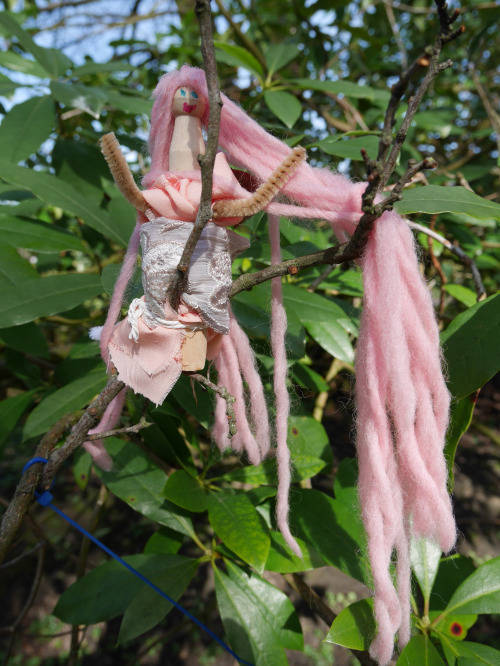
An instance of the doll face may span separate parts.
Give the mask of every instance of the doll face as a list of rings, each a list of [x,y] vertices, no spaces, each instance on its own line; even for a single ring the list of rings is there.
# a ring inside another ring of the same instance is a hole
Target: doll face
[[[201,118],[204,113],[206,105],[204,97],[200,95],[194,90],[187,86],[182,86],[175,92],[173,100],[173,106],[172,108],[174,116],[184,115],[188,115]]]

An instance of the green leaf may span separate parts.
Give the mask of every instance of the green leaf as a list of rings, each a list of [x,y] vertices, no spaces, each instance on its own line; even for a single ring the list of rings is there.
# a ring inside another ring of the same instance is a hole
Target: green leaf
[[[100,279],[93,275],[71,274],[61,274],[23,282],[18,286],[0,290],[0,328],[5,328],[28,322],[41,317],[50,316],[70,309],[98,295],[102,290]]]
[[[242,67],[253,73],[259,78],[263,78],[263,70],[261,65],[255,57],[248,51],[241,47],[232,45],[215,40],[214,45],[216,49],[216,59],[220,62],[238,67]]]
[[[177,553],[183,542],[184,536],[166,527],[162,527],[150,537],[145,546],[144,553],[156,553],[173,554]]]
[[[388,101],[390,94],[387,90],[379,90],[365,86],[359,85],[347,80],[333,81],[322,81],[311,79],[294,79],[293,83],[306,90],[315,90],[321,92],[337,94],[342,94],[348,97],[372,100]]]
[[[299,101],[295,96],[283,91],[266,91],[264,94],[265,101],[268,107],[280,121],[290,129],[291,129],[300,116],[302,111],[301,105]]]
[[[476,571],[476,567],[471,559],[461,555],[456,554],[442,559],[438,571],[434,584],[430,600],[430,610],[443,610],[460,584],[466,580],[470,575]]]
[[[473,642],[466,642],[456,643],[456,647],[459,657],[457,662],[457,666],[500,666],[500,651],[487,645]]]
[[[361,151],[363,148],[371,159],[375,159],[378,152],[379,137],[368,134],[362,137],[357,137],[344,140],[336,140],[326,139],[318,142],[312,145],[319,147],[328,154],[357,161],[362,161],[362,156]]]
[[[78,580],[66,590],[60,598],[53,612],[60,619],[64,622],[75,625],[80,624],[87,625],[110,620],[124,613],[132,600],[145,585],[142,581],[116,561],[111,561],[99,566]],[[138,554],[122,558],[147,578],[157,575],[166,574],[170,567],[185,559],[175,555],[148,554]]]
[[[302,650],[304,645],[301,627],[297,614],[292,604],[284,593],[269,582],[256,574],[243,569],[230,560],[225,560],[229,576],[237,585],[243,594],[247,595],[252,604],[259,607],[259,611],[273,631],[283,648],[291,650]]]
[[[122,94],[116,91],[107,89],[105,92],[108,103],[112,105],[115,108],[128,114],[137,115],[145,115],[149,117],[151,114],[152,106],[152,102],[150,99],[128,94]]]
[[[500,346],[498,342],[500,335],[500,292],[466,310],[454,319],[441,336],[441,340],[448,370],[448,388],[456,400],[466,397],[482,386],[500,370]]]
[[[19,420],[33,401],[36,390],[25,392],[10,398],[5,399],[0,402],[0,450],[1,452],[10,434]]]
[[[22,56],[19,54],[12,51],[0,52],[0,66],[4,67],[12,71],[24,73],[33,76],[41,78],[47,78],[47,71],[35,60],[32,60]]]
[[[332,356],[347,363],[352,364],[354,359],[354,353],[352,345],[345,331],[333,320],[329,322],[315,321],[309,321],[301,320],[304,326],[311,337],[326,351]]]
[[[40,278],[40,275],[31,263],[22,257],[16,249],[2,244],[0,247],[0,290],[31,280]]]
[[[459,615],[447,616],[435,625],[435,631],[439,634],[444,634],[453,640],[458,642],[464,640],[467,635],[467,631],[474,625],[477,620],[478,616],[474,614],[472,615]],[[429,618],[432,622],[440,613],[440,611],[434,611],[429,613]]]
[[[6,75],[0,74],[0,96],[10,97],[16,90],[20,85],[20,84],[10,80]],[[0,59],[0,66],[1,64],[1,57]]]
[[[216,598],[225,631],[232,647],[240,657],[258,666],[287,666],[288,662],[283,647],[264,614],[258,599],[256,601],[251,589],[242,590],[238,584],[220,570],[214,567]]]
[[[483,564],[456,589],[444,612],[445,616],[461,614],[471,614],[500,613],[500,556]]]
[[[0,12],[0,25],[11,35],[16,37],[23,48],[34,56],[36,60],[50,77],[55,78],[62,76],[73,66],[72,61],[59,50],[51,48],[44,48],[36,44],[28,33],[22,29],[15,19],[14,15],[9,12]]]
[[[113,461],[113,471],[105,472],[100,469],[95,469],[98,475],[112,493],[127,503],[130,507],[154,521],[192,538],[194,534],[191,518],[180,509],[161,497],[161,493],[165,484],[166,476],[164,472],[151,462],[147,455],[131,443],[124,442],[116,438],[106,438],[105,446]]]
[[[288,424],[288,445],[292,456],[303,455],[311,456],[323,460],[327,465],[331,465],[333,461],[333,455],[328,436],[323,426],[315,419],[309,416],[290,416]]]
[[[376,624],[373,613],[373,599],[364,599],[351,604],[340,612],[332,624],[329,632],[324,640],[325,642],[340,645],[344,647],[363,651],[368,650],[373,639],[376,633]]]
[[[299,361],[293,367],[291,371],[291,378],[293,382],[307,389],[317,391],[329,391],[329,386],[320,374],[313,370],[310,366],[303,362]]]
[[[398,658],[397,666],[408,666],[408,664],[418,664],[418,666],[447,666],[427,635],[423,636],[414,636],[405,647]]]
[[[329,497],[320,491],[309,489],[295,489],[291,499],[290,521],[292,533],[312,545],[321,557],[329,564],[336,567],[345,573],[362,582],[367,582],[368,578],[363,565],[360,561],[359,552],[364,550],[365,535],[361,520],[357,510]]]
[[[199,481],[183,470],[178,470],[169,476],[166,484],[162,492],[162,496],[177,505],[194,512],[203,512],[208,509],[209,500],[207,491]]]
[[[54,127],[56,118],[55,113],[54,103],[50,96],[33,97],[13,107],[4,117],[0,126],[0,144],[2,148],[2,159],[15,163],[25,160],[31,155],[37,152],[43,142],[48,138]]]
[[[99,368],[73,381],[44,398],[31,413],[26,422],[23,433],[24,439],[28,439],[43,434],[60,418],[66,414],[83,408],[100,392],[105,385],[107,379],[104,367]]]
[[[280,573],[292,573],[306,571],[325,566],[325,562],[311,545],[299,538],[295,538],[302,552],[302,558],[298,557],[289,547],[286,543],[281,533],[275,531],[271,531],[271,542],[268,557],[265,566],[265,571],[272,571]]]
[[[402,200],[394,205],[400,214],[404,215],[418,212],[430,214],[435,214],[447,212],[470,215],[471,217],[480,219],[489,218],[500,219],[500,205],[481,197],[461,186],[439,186],[429,185],[424,187],[417,187],[403,190]]]
[[[471,422],[475,404],[474,396],[468,396],[451,405],[450,422],[446,436],[446,442],[444,452],[448,470],[448,487],[450,492],[453,490],[454,482],[453,468],[456,451],[459,443],[462,437],[468,429]]]
[[[207,391],[203,391],[195,385],[194,388],[187,376],[183,375],[177,382],[169,395],[179,404],[179,406],[184,410],[196,418],[203,427],[208,427],[209,423],[212,419],[214,408],[212,395],[211,397]]]
[[[69,109],[78,109],[84,111],[97,120],[100,116],[102,110],[107,101],[107,96],[101,89],[80,84],[70,84],[57,81],[52,81],[50,85],[50,89],[53,96],[57,101]]]
[[[239,469],[234,470],[224,475],[222,479],[233,482],[236,481],[256,485],[269,484],[276,485],[277,481],[277,473],[275,460],[266,460],[259,464],[254,466],[248,465]],[[324,460],[311,456],[298,453],[292,453],[291,459],[292,469],[292,482],[299,482],[312,477],[319,473],[326,465]]]
[[[244,561],[251,565],[259,572],[263,571],[269,553],[270,541],[269,532],[252,503],[244,494],[230,495],[221,492],[210,496],[209,513],[209,520],[215,533],[225,544],[229,548]]]
[[[471,307],[477,303],[477,296],[475,292],[467,288],[462,285],[456,284],[445,284],[444,287],[445,291],[459,301],[464,304],[468,307]]]
[[[20,248],[25,248],[40,252],[54,253],[69,250],[84,252],[86,251],[80,240],[72,234],[61,229],[51,224],[23,219],[17,217],[4,215],[0,214],[0,233],[5,244]]]
[[[334,482],[334,494],[336,499],[352,509],[359,511],[359,499],[357,490],[358,474],[358,468],[356,459],[344,458],[338,466]]]
[[[13,165],[0,159],[0,178],[21,188],[30,190],[37,198],[51,205],[59,207],[83,219],[86,224],[108,237],[124,246],[128,244],[129,237],[121,237],[120,230],[116,229],[108,214],[74,189],[71,185],[52,175]]]
[[[423,538],[416,539],[412,538],[410,546],[410,559],[411,565],[419,584],[425,603],[429,601],[434,582],[438,569],[441,556],[441,549],[437,544],[429,539]]]
[[[35,323],[31,322],[22,325],[0,329],[0,341],[12,348],[23,353],[27,353],[44,358],[50,358],[49,350],[46,338],[41,329]]]
[[[269,78],[271,76],[297,57],[299,56],[300,52],[297,46],[294,44],[278,43],[280,44],[271,44],[267,49],[265,53],[265,58]]]
[[[73,475],[77,484],[81,490],[85,490],[88,484],[90,477],[92,465],[92,458],[90,454],[82,448],[77,450],[73,459]]]
[[[161,622],[173,607],[172,603],[163,598],[154,589],[144,585],[131,602],[124,614],[117,643],[119,645],[141,635]],[[151,582],[174,600],[178,601],[190,583],[198,567],[198,561],[190,558],[185,558],[175,555],[166,556],[173,560],[167,570],[150,578]]]
[[[123,72],[131,72],[135,70],[134,66],[128,62],[115,60],[106,62],[95,62],[88,58],[84,65],[82,65],[73,69],[73,76],[78,77],[87,76],[85,75],[100,73]]]

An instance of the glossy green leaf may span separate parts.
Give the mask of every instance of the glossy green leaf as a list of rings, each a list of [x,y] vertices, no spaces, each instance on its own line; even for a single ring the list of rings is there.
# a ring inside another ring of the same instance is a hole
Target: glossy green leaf
[[[404,190],[401,201],[395,204],[395,208],[403,215],[419,212],[430,214],[449,212],[469,215],[474,218],[482,219],[489,218],[500,219],[500,204],[482,198],[466,188],[458,186],[445,187],[429,185],[424,187],[417,187]]]
[[[470,575],[476,571],[476,567],[471,559],[462,555],[457,554],[441,559],[437,575],[434,583],[430,599],[430,610],[443,610],[460,584],[466,580]]]
[[[462,285],[456,284],[445,284],[444,287],[445,291],[462,303],[469,307],[474,306],[477,302],[477,297],[476,293],[472,290],[467,288]]]
[[[12,348],[23,353],[31,354],[43,358],[49,358],[49,350],[46,338],[41,329],[35,323],[31,322],[25,324],[8,328],[0,329],[0,341]]]
[[[144,552],[149,554],[153,553],[174,554],[178,552],[184,540],[184,536],[166,527],[162,527],[149,538],[144,548]]]
[[[39,252],[46,252],[51,253],[69,250],[84,252],[86,251],[80,240],[72,234],[50,224],[22,219],[18,217],[2,215],[0,213],[0,233],[4,243],[14,247],[30,249]]]
[[[291,497],[290,523],[293,534],[311,544],[327,563],[338,568],[345,573],[362,582],[367,582],[368,578],[360,558],[360,552],[364,548],[365,536],[360,517],[355,508],[349,507],[338,500],[334,500],[320,491],[309,489],[295,489]]]
[[[292,456],[303,455],[311,456],[322,460],[328,465],[332,463],[333,459],[333,455],[328,436],[323,426],[315,419],[310,416],[294,416],[289,416],[288,427],[288,445]]]
[[[359,500],[357,488],[358,476],[358,471],[357,460],[350,458],[344,458],[338,466],[334,481],[334,494],[336,499],[340,501],[353,510],[359,512]]]
[[[26,281],[15,287],[0,290],[0,328],[5,328],[28,322],[41,317],[50,316],[70,309],[100,294],[102,289],[100,279],[95,275],[72,274],[62,274]]]
[[[1,159],[0,164],[0,177],[17,186],[29,190],[37,197],[48,204],[59,207],[83,219],[89,226],[122,245],[128,245],[129,237],[123,238],[115,227],[109,215],[68,184],[49,174],[20,167],[13,165]]]
[[[15,20],[14,15],[9,12],[0,12],[0,24],[11,36],[15,36],[24,49],[32,54],[37,62],[41,65],[47,74],[53,78],[63,76],[73,65],[72,61],[60,50],[51,48],[45,48],[37,45],[28,33],[20,27],[19,23]]]
[[[441,556],[441,549],[436,543],[429,539],[423,538],[411,539],[410,550],[410,562],[422,592],[424,600],[427,602],[430,598],[433,586],[437,573]]]
[[[290,129],[292,128],[300,116],[302,111],[302,107],[299,101],[295,96],[283,91],[266,91],[264,94],[265,101],[268,107],[280,121]]]
[[[23,258],[15,248],[3,244],[0,248],[0,290],[31,280],[41,278],[35,267],[30,262]]]
[[[154,590],[145,584],[133,599],[125,612],[120,629],[118,640],[119,645],[141,635],[161,622],[173,607],[172,603],[163,598]],[[166,570],[159,574],[150,577],[151,582],[174,600],[178,601],[191,581],[198,567],[198,562],[190,558],[186,558],[176,555],[166,555],[172,561]]]
[[[290,374],[292,382],[310,390],[321,391],[328,391],[329,387],[321,375],[311,368],[310,366],[303,362],[298,362],[293,367]]]
[[[218,61],[238,67],[242,67],[253,73],[262,79],[263,74],[263,70],[261,65],[257,59],[248,51],[241,47],[222,42],[216,41],[214,43],[216,50],[216,57]]]
[[[241,590],[240,586],[228,576],[215,567],[215,587],[217,602],[225,631],[229,639],[231,646],[240,657],[258,666],[287,666],[288,662],[283,648],[278,637],[264,615],[260,603],[256,602],[251,590]]]
[[[80,84],[70,84],[57,81],[52,81],[50,85],[51,92],[54,98],[68,109],[79,109],[91,115],[94,119],[98,119],[103,108],[107,100],[106,94],[98,88],[94,87],[90,87]]]
[[[334,141],[330,139],[326,139],[313,144],[319,147],[328,154],[357,161],[362,161],[362,156],[361,151],[363,148],[371,159],[375,159],[378,151],[379,136],[367,135],[362,137],[349,138],[345,140],[338,140]]]
[[[0,451],[2,450],[10,434],[20,419],[32,402],[34,398],[35,390],[31,390],[6,399],[0,402]]]
[[[20,161],[26,159],[31,155],[37,152],[43,142],[48,138],[54,127],[56,120],[54,103],[50,96],[33,97],[13,107],[4,117],[0,126],[0,144],[2,148],[2,159],[16,164]]]
[[[347,363],[353,363],[354,357],[354,351],[351,343],[347,335],[340,325],[333,320],[329,322],[315,321],[309,321],[301,320],[310,336],[326,351],[332,356]]]
[[[333,622],[329,631],[324,641],[343,646],[347,648],[365,651],[369,649],[371,643],[376,633],[376,625],[373,613],[373,599],[363,599],[350,605],[340,612]]]
[[[100,469],[96,469],[97,474],[113,494],[120,498],[135,510],[156,522],[184,535],[192,537],[194,533],[192,522],[190,516],[160,496],[166,481],[166,476],[164,472],[151,462],[147,455],[131,443],[122,441],[116,438],[106,438],[105,446],[113,461],[113,471],[105,472]]]
[[[496,613],[500,613],[500,556],[483,564],[456,589],[445,609],[445,615]]]
[[[132,600],[142,589],[145,585],[142,581],[125,568],[118,562],[113,560],[99,566],[78,580],[66,590],[60,598],[53,612],[60,619],[64,622],[75,625],[80,624],[87,625],[110,620],[124,613]],[[159,576],[168,572],[169,568],[180,561],[185,559],[175,555],[149,554],[139,554],[123,557],[125,561],[146,577]]]
[[[468,429],[471,422],[475,404],[475,394],[464,398],[452,404],[450,415],[450,422],[446,436],[446,440],[444,452],[446,462],[448,470],[448,487],[450,492],[453,490],[454,482],[453,468],[456,451],[459,443],[462,437]]]
[[[281,533],[275,531],[271,531],[271,542],[268,557],[265,566],[265,571],[272,571],[280,573],[292,573],[306,571],[325,566],[325,562],[311,545],[299,538],[295,538],[302,552],[302,559],[293,553],[285,541]]]
[[[298,616],[292,604],[284,593],[268,581],[254,573],[243,569],[230,560],[226,560],[229,577],[237,584],[242,593],[246,595],[254,606],[259,607],[260,612],[277,637],[282,647],[291,650],[302,650],[304,645],[301,627]]]
[[[480,643],[470,642],[462,642],[457,644],[458,657],[457,666],[500,666],[500,651],[487,645]]]
[[[448,387],[453,397],[457,400],[464,398],[482,386],[500,370],[500,346],[498,342],[500,335],[500,292],[475,305],[456,317],[441,335],[441,340],[448,370]]]
[[[236,481],[253,484],[253,485],[270,484],[276,485],[277,481],[277,473],[275,460],[267,460],[255,466],[246,466],[242,468],[234,470],[224,475],[223,479],[233,482]],[[313,477],[325,468],[325,461],[313,456],[292,453],[292,478],[295,483]]]
[[[294,44],[279,43],[281,44],[273,44],[269,45],[265,53],[265,59],[268,71],[268,76],[271,76],[297,57],[299,56],[300,52],[297,46]]]
[[[169,500],[174,504],[194,512],[203,512],[208,509],[209,502],[208,493],[201,483],[195,478],[183,470],[177,470],[170,475],[162,492],[162,496]]]
[[[268,556],[270,544],[269,532],[252,503],[244,494],[230,495],[221,492],[210,496],[209,513],[209,521],[214,531],[221,540],[244,561],[254,567],[258,572],[262,572]]]
[[[430,639],[427,635],[421,635],[419,636],[414,636],[405,647],[401,653],[397,661],[397,666],[408,666],[414,664],[420,666],[446,666],[446,665],[439,653],[432,643]]]
[[[462,641],[466,638],[468,629],[470,629],[476,622],[478,617],[475,613],[471,615],[459,615],[447,616],[435,625],[435,629],[440,635],[444,634],[455,641]],[[440,611],[434,611],[429,614],[429,618],[432,622],[440,613]]]
[[[26,422],[23,433],[25,439],[35,437],[44,433],[64,415],[83,408],[104,388],[107,378],[104,367],[99,368],[78,378],[44,398],[31,413]]]
[[[134,71],[135,67],[131,64],[125,61],[114,60],[106,62],[95,62],[86,55],[86,63],[73,69],[73,76],[82,77],[90,74],[118,72],[129,72]]]

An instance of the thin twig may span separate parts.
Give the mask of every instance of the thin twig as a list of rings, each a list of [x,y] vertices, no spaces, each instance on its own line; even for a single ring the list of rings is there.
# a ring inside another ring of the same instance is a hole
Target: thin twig
[[[203,230],[212,217],[212,211],[211,207],[212,199],[213,169],[217,150],[222,102],[220,94],[212,32],[212,19],[209,0],[196,0],[195,11],[200,25],[201,47],[204,63],[207,82],[209,107],[209,119],[205,154],[198,157],[201,168],[202,189],[200,202],[196,219],[180,260],[176,273],[170,287],[169,302],[172,308],[177,311],[180,298],[192,255]]]
[[[226,415],[228,419],[229,431],[228,437],[231,438],[236,434],[236,419],[233,405],[236,399],[230,394],[226,388],[215,384],[206,377],[197,373],[190,373],[189,375],[191,380],[196,380],[201,384],[209,388],[219,395],[226,403]]]
[[[140,421],[134,425],[122,428],[95,434],[89,435],[86,437],[86,441],[98,440],[122,434],[138,433],[142,429],[147,428],[155,424],[147,422],[145,418],[141,417]]]

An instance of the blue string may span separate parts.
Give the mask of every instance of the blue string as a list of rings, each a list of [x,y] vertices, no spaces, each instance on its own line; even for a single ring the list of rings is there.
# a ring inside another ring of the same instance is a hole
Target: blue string
[[[180,611],[204,631],[240,663],[246,666],[255,666],[251,662],[247,662],[241,658],[213,632],[179,603],[165,593],[158,587],[144,576],[141,573],[112,551],[99,540],[62,511],[52,504],[53,496],[48,490],[41,493],[35,490],[35,498],[40,505],[50,508],[62,518],[93,542],[106,553],[113,558]],[[37,463],[47,464],[48,460],[42,457],[34,457],[27,462],[23,469],[22,475],[33,465]]]

